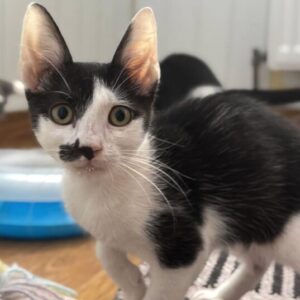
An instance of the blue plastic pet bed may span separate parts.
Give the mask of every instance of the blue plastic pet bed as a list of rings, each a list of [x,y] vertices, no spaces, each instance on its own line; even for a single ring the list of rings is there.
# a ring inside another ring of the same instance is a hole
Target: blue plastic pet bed
[[[43,239],[68,237],[80,235],[84,232],[80,228],[66,212],[61,199],[61,191],[62,171],[48,155],[37,149],[38,150],[0,150],[0,237],[23,239]]]

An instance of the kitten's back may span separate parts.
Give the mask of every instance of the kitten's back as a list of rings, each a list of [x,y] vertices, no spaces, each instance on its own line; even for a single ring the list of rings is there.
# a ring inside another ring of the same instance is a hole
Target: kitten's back
[[[156,117],[153,126],[153,134],[161,140],[167,140],[172,146],[166,151],[159,151],[158,157],[161,161],[182,174],[188,174],[193,180],[185,180],[186,185],[195,190],[194,185],[196,181],[198,185],[196,198],[191,197],[194,206],[200,210],[200,219],[194,221],[201,222],[201,211],[208,206],[214,208],[224,217],[224,221],[229,228],[228,233],[224,238],[228,243],[266,243],[275,239],[282,231],[291,216],[300,211],[300,136],[300,132],[287,122],[279,117],[251,98],[236,95],[228,96],[220,94],[200,100],[190,100],[178,105]],[[163,145],[158,143],[157,148]]]

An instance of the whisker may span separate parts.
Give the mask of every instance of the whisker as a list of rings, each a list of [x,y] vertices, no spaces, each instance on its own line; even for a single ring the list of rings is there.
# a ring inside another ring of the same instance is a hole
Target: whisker
[[[121,88],[128,80],[132,79],[135,75],[136,74],[131,74],[133,75],[128,76],[117,86],[115,90],[117,91],[121,90]]]
[[[137,179],[127,170],[123,167],[121,166],[123,165],[119,165],[120,168],[126,173],[139,185],[147,199],[150,204],[151,202],[151,201],[148,194],[147,193],[145,189]]]
[[[169,170],[175,174],[180,180],[182,176],[183,177],[184,177],[191,180],[195,180],[195,178],[193,178],[171,167],[165,163],[164,163],[155,157],[151,157],[150,162],[154,164]],[[141,155],[136,154],[136,151],[127,151],[129,152],[123,150],[122,153],[123,154],[128,156],[128,158],[136,157],[141,159],[145,159],[145,157]],[[154,150],[154,154],[158,152]],[[150,154],[146,152],[146,156]],[[151,151],[150,148],[149,151]]]
[[[125,164],[123,164],[121,163],[122,166],[127,168],[141,177],[155,188],[163,198],[169,208],[172,215],[174,228],[175,231],[175,225],[176,219],[173,208],[172,207],[170,202],[158,186],[143,174],[138,171],[135,169]]]
[[[114,184],[114,178],[112,170],[109,168],[108,167],[109,176],[110,174],[112,184]]]
[[[72,96],[71,95],[67,93],[62,91],[52,90],[51,91],[47,91],[47,93],[56,93],[64,95],[68,97],[68,98],[72,98]]]
[[[132,150],[128,149],[122,150],[122,151],[130,153],[146,153],[151,152],[156,153],[160,151],[163,151],[170,148],[170,146],[165,146],[167,147],[155,147],[155,149],[144,149]]]
[[[51,149],[41,148],[46,152],[58,153],[59,151],[59,149]]]
[[[126,68],[127,67],[123,67],[120,72],[112,87],[113,92],[114,90],[114,89],[118,82],[121,76],[124,72]]]
[[[134,159],[134,162],[130,161],[130,157],[125,157],[128,158],[127,163],[132,163],[133,165],[135,161],[137,163],[136,167],[137,166],[141,167],[140,164],[143,164],[149,167],[149,168],[153,168],[157,171],[161,173],[162,175],[157,175],[166,183],[173,187],[175,189],[176,189],[182,194],[189,205],[191,208],[192,206],[185,192],[178,182],[171,176],[166,172],[163,170],[158,166],[151,164],[148,162],[141,159],[137,159],[133,157],[131,158]],[[168,178],[172,183],[172,184],[166,179],[163,176],[163,175]]]
[[[156,136],[151,136],[152,139],[155,139],[161,142],[169,144],[173,146],[176,146],[183,147],[185,146],[178,143],[182,140],[182,138],[178,138],[180,139],[178,141],[174,143],[175,142],[171,142],[167,140],[155,137]]]
[[[137,85],[133,87],[130,87],[127,91],[127,92],[124,92],[126,91],[120,89],[118,91],[119,96],[120,94],[120,98],[121,100],[125,99],[126,100],[128,95],[128,91],[129,92],[134,92],[140,89],[141,88]],[[122,96],[122,92],[126,93],[124,94]]]
[[[122,152],[131,154],[138,153],[156,153],[157,151],[157,149],[153,150],[155,149],[146,149],[144,150],[137,150],[139,151],[135,150],[122,150]],[[163,148],[160,149],[163,150]]]

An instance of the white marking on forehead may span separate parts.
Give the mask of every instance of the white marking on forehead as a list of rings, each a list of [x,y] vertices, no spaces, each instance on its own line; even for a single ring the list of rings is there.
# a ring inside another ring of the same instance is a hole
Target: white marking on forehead
[[[93,94],[91,104],[88,110],[104,110],[108,108],[110,108],[115,105],[129,105],[129,102],[116,91],[114,91],[110,88],[106,86],[106,84],[98,79],[95,79],[94,86]]]
[[[82,117],[78,122],[79,126],[82,130],[86,130],[92,126],[97,126],[95,124],[101,125],[99,123],[105,124],[107,120],[107,117],[111,108],[119,102],[116,95],[102,82],[98,79],[95,79],[93,92],[91,101],[87,108]]]
[[[120,104],[120,101],[115,93],[101,81],[99,79],[95,79],[93,93],[90,105],[87,108],[82,117],[78,121],[76,127],[78,131],[77,135],[81,143],[87,143],[87,140],[93,136],[94,140],[95,139],[103,140],[105,139],[105,135],[108,131],[108,117],[109,113],[113,106]]]
[[[92,103],[97,103],[97,104],[101,103],[101,106],[106,104],[116,103],[117,101],[117,97],[113,92],[113,91],[106,86],[102,80],[101,83],[99,79],[95,79],[94,86],[93,94],[92,99]]]

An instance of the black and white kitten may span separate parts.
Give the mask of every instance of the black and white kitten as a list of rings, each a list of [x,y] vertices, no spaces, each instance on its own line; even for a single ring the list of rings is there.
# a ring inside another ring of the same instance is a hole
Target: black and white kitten
[[[233,89],[225,90],[210,67],[202,60],[194,56],[186,54],[172,54],[163,59],[160,64],[161,72],[161,77],[159,89],[155,103],[155,110],[161,110],[168,109],[172,105],[190,98],[203,98],[209,95],[222,92],[228,95],[237,95],[253,97],[271,106],[288,104],[296,102],[300,102],[300,88],[289,89],[269,90]]]
[[[203,290],[194,299],[235,300],[253,288],[273,260],[289,265],[300,271],[300,136],[299,131],[252,99],[235,95],[217,95],[198,100],[184,101],[159,114],[151,113],[160,75],[157,53],[156,23],[152,10],[148,8],[141,10],[132,20],[111,62],[104,64],[75,63],[57,26],[43,7],[34,3],[27,10],[24,22],[21,51],[22,73],[34,131],[44,149],[65,166],[64,185],[64,200],[69,211],[81,225],[97,239],[97,253],[107,271],[124,292],[127,300],[183,300],[185,293],[203,267],[211,252],[218,248],[230,249],[243,263],[228,281],[215,290]],[[149,263],[151,268],[151,285],[146,288],[138,268],[128,262],[127,253],[133,253]]]

